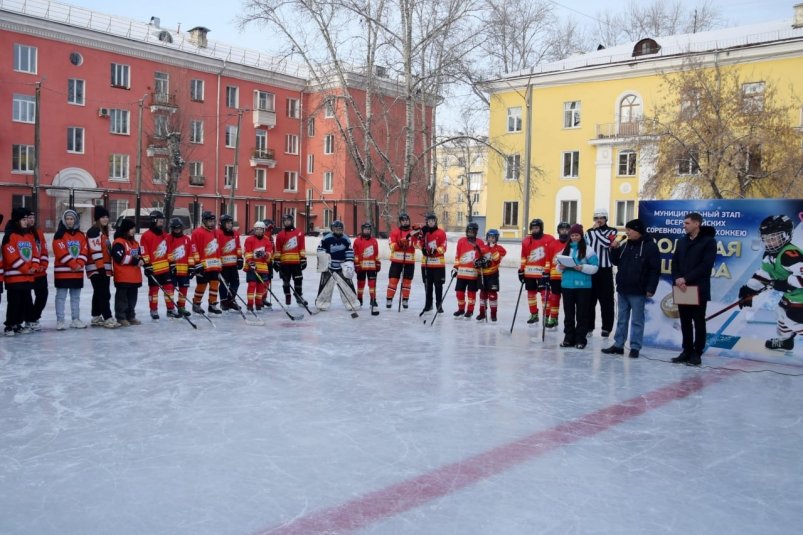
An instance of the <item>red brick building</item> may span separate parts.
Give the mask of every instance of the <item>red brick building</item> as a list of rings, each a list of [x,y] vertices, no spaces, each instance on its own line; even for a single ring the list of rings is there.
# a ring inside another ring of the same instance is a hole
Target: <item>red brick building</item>
[[[349,233],[364,220],[363,190],[334,116],[344,118],[346,106],[339,106],[341,89],[312,90],[302,69],[274,64],[272,57],[206,40],[207,28],[197,27],[185,33],[163,29],[155,18],[149,25],[43,0],[31,0],[11,6],[0,5],[0,110],[7,110],[0,120],[0,212],[8,213],[12,206],[33,205],[35,192],[43,228],[52,232],[63,209],[71,205],[81,212],[84,228],[91,222],[91,207],[96,204],[107,205],[113,218],[136,206],[138,191],[142,208],[162,207],[172,160],[182,160],[174,207],[188,210],[195,221],[203,209],[219,214],[227,208],[234,175],[238,175],[233,216],[247,228],[257,219],[295,214],[297,226],[318,229],[336,217],[345,221]],[[383,96],[375,101],[384,116],[372,126],[397,174],[402,174],[405,103],[394,94],[392,83],[383,80]],[[426,165],[417,165],[407,204],[425,207]],[[377,183],[369,194],[375,200],[373,212],[396,214],[397,195],[386,197]],[[365,98],[360,76],[354,74],[349,92],[358,100]],[[419,133],[415,153],[422,153]]]

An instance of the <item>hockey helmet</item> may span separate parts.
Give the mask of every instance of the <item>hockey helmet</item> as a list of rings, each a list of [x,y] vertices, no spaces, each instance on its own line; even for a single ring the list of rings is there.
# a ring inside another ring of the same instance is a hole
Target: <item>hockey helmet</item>
[[[159,219],[165,219],[165,217],[164,213],[159,210],[152,210],[150,213],[150,218],[152,223],[154,223]]]
[[[220,222],[221,226],[225,225],[227,223],[232,223],[232,225],[234,221],[232,216],[228,214],[223,214],[220,218]]]
[[[264,222],[262,221],[256,221],[253,227],[254,230],[259,229],[265,230],[267,228]]]
[[[478,224],[475,222],[470,222],[466,227],[466,236],[470,238],[473,238],[477,236],[479,228]]]
[[[410,220],[410,216],[409,215],[407,212],[401,212],[398,217],[398,218],[400,222],[403,220]]]
[[[434,221],[434,226],[437,227],[438,223],[438,219],[436,214],[432,212],[428,212],[425,216],[425,221],[428,225],[429,221]]]
[[[766,252],[775,254],[791,241],[794,225],[791,219],[785,215],[769,216],[762,221],[759,227],[759,230]]]
[[[496,229],[489,229],[486,234],[486,241],[490,241],[492,237],[493,239],[493,243],[498,243],[498,241],[500,237],[500,232]]]
[[[568,222],[562,221],[557,225],[558,237],[559,241],[564,242],[568,241],[570,232],[571,226]]]
[[[608,217],[608,210],[604,208],[598,208],[594,210],[593,217],[597,218],[604,217],[607,221]]]
[[[270,230],[274,228],[274,223],[272,219],[267,218],[262,220],[262,222],[267,230]]]
[[[342,221],[340,220],[336,220],[332,222],[330,226],[330,230],[336,235],[342,235],[344,230],[344,225]]]
[[[294,218],[292,214],[288,213],[287,213],[282,216],[282,223],[284,227],[289,229],[293,228],[294,224]]]
[[[539,218],[536,218],[530,221],[529,228],[531,230],[537,226],[542,230],[543,230],[544,225],[543,220]]]
[[[370,236],[372,232],[372,225],[370,222],[366,222],[361,225],[361,232],[363,235]],[[367,234],[366,232],[367,229]]]
[[[210,221],[216,221],[216,216],[213,212],[209,211],[204,211],[202,215],[202,220],[203,222]]]
[[[172,217],[174,218],[171,218],[169,227],[171,230],[178,229],[183,230],[184,226],[180,218],[176,217]]]

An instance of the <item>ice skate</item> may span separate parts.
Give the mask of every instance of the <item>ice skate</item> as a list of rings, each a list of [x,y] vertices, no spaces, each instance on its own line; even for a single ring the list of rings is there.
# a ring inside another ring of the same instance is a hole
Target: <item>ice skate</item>
[[[218,309],[217,303],[214,304],[210,303],[207,310],[208,310],[208,314],[221,315],[223,314],[223,312],[219,307]]]
[[[535,324],[539,322],[539,317],[538,313],[534,313],[533,315],[532,313],[527,321],[528,324]]]

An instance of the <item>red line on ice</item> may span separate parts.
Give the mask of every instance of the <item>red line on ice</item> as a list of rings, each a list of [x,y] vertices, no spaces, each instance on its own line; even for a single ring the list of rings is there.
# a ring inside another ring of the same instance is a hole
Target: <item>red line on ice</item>
[[[287,524],[262,531],[258,535],[306,535],[318,533],[339,533],[358,529],[457,491],[556,449],[600,433],[652,410],[695,393],[730,376],[733,372],[702,373],[599,410],[549,429],[537,432],[518,440],[364,495],[339,505],[300,517]]]

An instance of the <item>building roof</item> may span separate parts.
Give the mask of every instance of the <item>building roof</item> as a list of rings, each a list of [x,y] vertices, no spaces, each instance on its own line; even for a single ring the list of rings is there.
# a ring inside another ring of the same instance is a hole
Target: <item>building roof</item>
[[[790,19],[761,23],[688,34],[681,34],[661,37],[643,36],[654,39],[660,47],[659,51],[634,57],[634,47],[645,39],[566,58],[567,59],[545,63],[489,81],[489,85],[499,80],[505,80],[579,70],[640,61],[646,61],[682,55],[717,51],[803,39],[803,28],[793,28]]]
[[[156,19],[152,17],[152,24],[102,13],[79,7],[48,0],[1,0],[0,5],[0,12],[5,11],[83,29],[189,53],[299,78],[307,78],[308,72],[303,65],[281,60],[264,52],[241,48],[208,39],[206,47],[199,47],[192,41],[189,33],[160,27]]]

